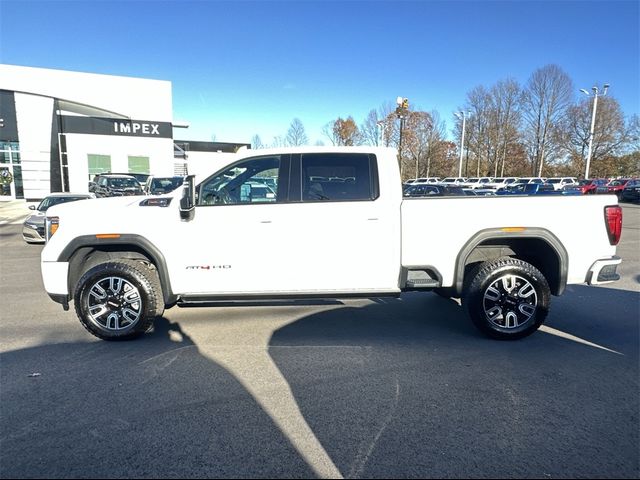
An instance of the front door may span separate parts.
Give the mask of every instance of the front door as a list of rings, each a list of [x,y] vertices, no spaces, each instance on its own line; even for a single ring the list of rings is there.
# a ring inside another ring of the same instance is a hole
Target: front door
[[[280,226],[274,219],[287,197],[288,156],[270,155],[242,160],[206,180],[198,186],[195,216],[191,221],[180,224],[180,237],[186,241],[169,263],[174,291],[184,294],[221,295],[272,291],[274,285],[281,283],[277,279],[283,272],[277,267],[283,255]]]

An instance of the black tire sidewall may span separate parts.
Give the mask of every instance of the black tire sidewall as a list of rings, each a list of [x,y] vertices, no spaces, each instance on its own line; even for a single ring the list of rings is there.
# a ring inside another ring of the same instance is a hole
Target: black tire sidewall
[[[466,290],[463,302],[468,314],[477,328],[490,337],[503,340],[513,340],[525,337],[536,331],[544,321],[548,313],[551,293],[547,281],[541,272],[529,263],[511,258],[507,258],[483,263],[471,274],[471,278]],[[487,287],[506,274],[511,274],[519,276],[525,279],[534,287],[537,298],[536,310],[532,318],[521,326],[511,329],[500,327],[496,325],[487,318],[484,309],[484,293]]]
[[[156,291],[157,287],[144,271],[144,266],[138,267],[137,262],[129,261],[112,261],[94,266],[83,275],[77,285],[74,296],[74,306],[79,319],[83,326],[93,335],[104,340],[125,340],[134,338],[144,333],[148,330],[156,316],[156,311],[159,298]],[[142,312],[137,322],[119,331],[112,331],[100,327],[91,320],[87,306],[87,300],[91,287],[97,282],[104,278],[113,276],[122,277],[138,289],[142,304]]]

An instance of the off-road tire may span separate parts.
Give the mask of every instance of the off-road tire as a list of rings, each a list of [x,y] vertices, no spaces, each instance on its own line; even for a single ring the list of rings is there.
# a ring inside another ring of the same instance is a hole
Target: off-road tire
[[[104,340],[128,340],[138,337],[150,329],[155,318],[164,312],[164,304],[161,286],[157,272],[153,266],[134,260],[120,259],[99,264],[88,270],[79,280],[74,293],[74,304],[77,316],[84,327],[93,335]]]
[[[530,335],[540,327],[548,314],[551,294],[547,281],[541,272],[531,264],[511,257],[504,257],[481,263],[471,271],[465,280],[462,304],[476,327],[485,334],[493,338],[503,340],[516,340]]]

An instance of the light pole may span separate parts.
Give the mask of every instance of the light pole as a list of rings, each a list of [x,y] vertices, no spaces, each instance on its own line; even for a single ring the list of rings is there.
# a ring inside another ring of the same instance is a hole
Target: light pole
[[[380,146],[384,146],[384,140],[385,122],[381,120],[379,121],[377,121],[376,124],[378,127],[380,131]]]
[[[467,112],[461,111],[459,112],[454,112],[454,114],[458,119],[462,119],[463,124],[462,125],[461,143],[460,150],[459,168],[458,177],[462,177],[462,166],[464,147],[464,140],[465,134],[466,120],[467,116],[470,116],[471,112]]]
[[[408,112],[409,104],[407,98],[401,97],[397,97],[396,102],[398,106],[397,107],[395,112],[397,116],[400,120],[399,140],[399,144],[398,148],[400,165],[402,165],[402,134],[404,127],[404,120]]]
[[[592,88],[594,98],[592,116],[589,138],[589,142],[587,158],[585,172],[585,179],[589,179],[589,172],[592,153],[592,148],[596,115],[598,96],[601,95],[603,96],[606,95],[610,84],[604,84],[603,91],[600,95],[598,89],[595,85]],[[585,89],[579,90],[588,96],[591,94]]]

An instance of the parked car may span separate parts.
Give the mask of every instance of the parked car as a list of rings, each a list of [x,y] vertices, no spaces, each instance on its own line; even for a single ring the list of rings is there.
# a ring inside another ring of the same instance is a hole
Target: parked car
[[[445,196],[454,196],[458,195],[461,196],[465,194],[462,188],[457,186],[452,186],[441,184],[437,185],[431,184],[416,184],[408,186],[403,195],[408,198],[415,197]]]
[[[574,177],[554,177],[552,178],[548,178],[545,183],[550,184],[554,186],[555,190],[562,190],[566,186],[570,186],[578,183]]]
[[[640,179],[635,179],[628,182],[625,186],[620,196],[620,200],[627,202],[640,202]]]
[[[98,197],[112,197],[117,196],[144,195],[143,188],[135,177],[127,175],[113,174],[99,174],[93,192]]]
[[[522,184],[526,183],[541,184],[545,183],[546,179],[545,177],[520,177],[517,183]]]
[[[600,185],[602,186],[597,187],[596,192],[598,194],[614,194],[620,198],[623,191],[625,187],[632,179],[617,179],[611,181],[605,185]]]
[[[460,186],[469,189],[486,188],[488,184],[492,181],[492,177],[472,177],[463,182],[457,184]]]
[[[599,186],[606,185],[609,181],[606,179],[600,178],[598,179],[585,179],[578,181],[578,185],[583,195],[584,194],[594,194]]]
[[[518,183],[518,177],[496,177],[490,183],[485,184],[483,188],[491,188],[497,190],[504,188],[509,185]]]
[[[581,192],[566,190],[568,191],[560,190],[555,190],[552,184],[538,183],[521,183],[509,186],[497,191],[495,195],[579,195]]]
[[[55,205],[87,199],[95,198],[95,195],[90,193],[54,193],[44,198],[37,206],[32,205],[28,208],[35,211],[35,213],[26,218],[23,224],[23,230],[22,235],[24,240],[28,243],[45,243],[45,221],[47,209]]]
[[[466,181],[466,177],[448,177],[444,179],[443,179],[441,183],[445,184],[454,185],[458,185]]]
[[[496,190],[491,188],[464,188],[464,193],[468,195],[481,196],[492,196],[496,194]]]
[[[245,191],[241,193],[241,197],[244,196],[248,202],[252,203],[269,202],[276,202],[276,192],[269,186],[259,181],[250,181],[243,185]]]
[[[135,178],[140,184],[144,189],[147,180],[150,175],[142,173],[127,173],[109,172],[105,172],[100,174],[96,174],[93,178],[93,180],[89,182],[89,192],[93,192],[95,188],[95,184],[96,184],[100,176],[107,175],[122,175],[131,176]]]
[[[144,187],[144,192],[149,195],[159,195],[171,192],[181,186],[184,181],[184,176],[161,177],[149,176]]]
[[[431,184],[440,183],[441,181],[442,180],[438,177],[423,177],[416,179],[413,183],[413,185],[420,184]]]

